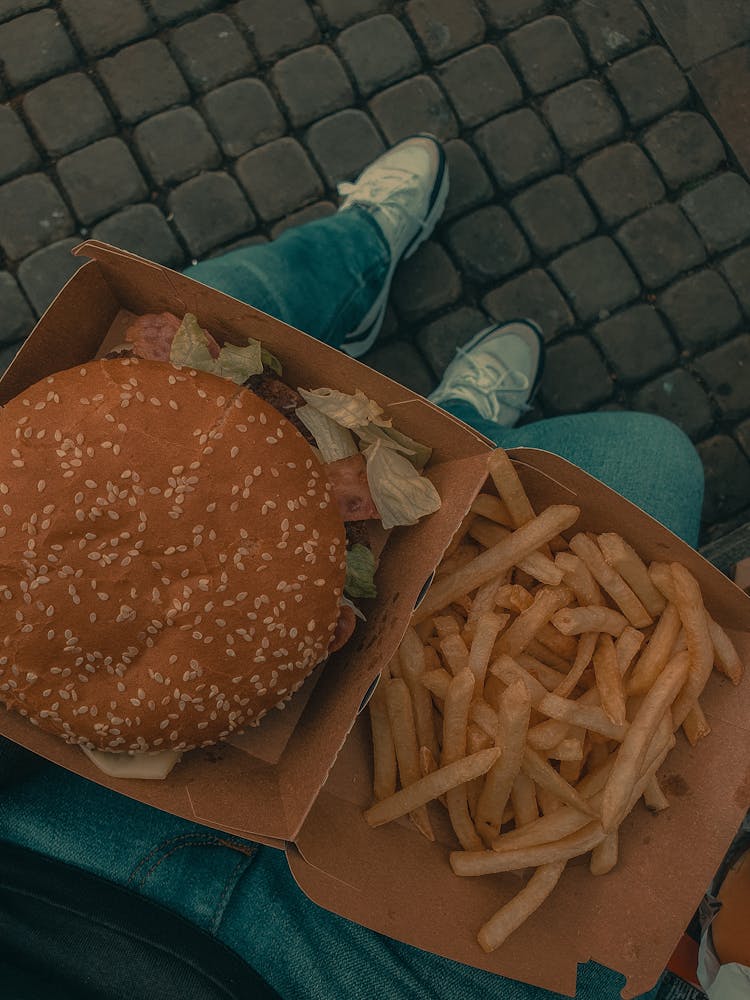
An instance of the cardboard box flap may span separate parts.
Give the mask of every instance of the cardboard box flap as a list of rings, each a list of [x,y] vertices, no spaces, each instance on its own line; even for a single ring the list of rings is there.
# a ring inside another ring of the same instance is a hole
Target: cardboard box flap
[[[516,875],[458,879],[448,867],[447,848],[456,844],[437,806],[429,808],[441,842],[429,845],[405,820],[371,831],[360,815],[371,802],[371,751],[368,719],[360,717],[289,855],[290,867],[300,887],[316,903],[389,936],[470,965],[574,996],[577,965],[592,959],[627,976],[626,997],[635,996],[653,986],[693,914],[750,802],[750,680],[746,677],[738,688],[714,672],[701,703],[713,732],[694,749],[681,737],[659,773],[671,806],[654,816],[640,804],[621,827],[619,864],[609,876],[591,877],[586,861],[569,864],[560,885],[538,912],[495,953],[485,956],[475,940],[480,925],[521,887]],[[516,449],[510,452],[536,509],[552,502],[581,502],[583,513],[574,530],[618,529],[645,558],[685,562],[700,581],[710,611],[730,632],[745,663],[750,663],[750,599],[702,557],[635,506],[560,457],[532,449]]]
[[[93,241],[76,248],[78,253],[95,257],[76,272],[56,298],[22,348],[12,368],[0,382],[0,401],[4,402],[45,375],[91,360],[121,334],[127,315],[151,311],[192,312],[220,340],[242,342],[248,335],[257,337],[281,359],[289,384],[309,387],[328,386],[350,392],[358,387],[383,406],[398,428],[435,448],[428,471],[443,499],[442,509],[412,528],[394,530],[384,551],[378,575],[379,598],[362,603],[368,619],[345,648],[328,660],[297,719],[298,708],[271,716],[274,742],[271,752],[256,752],[263,725],[244,743],[241,735],[230,743],[188,754],[164,782],[132,781],[105,777],[81,752],[49,734],[42,733],[14,714],[0,709],[0,732],[44,756],[92,780],[158,808],[228,832],[277,841],[294,839],[353,723],[365,693],[399,643],[415,601],[484,479],[488,452],[486,441],[465,425],[402,386],[328,346],[243,303],[159,265]]]

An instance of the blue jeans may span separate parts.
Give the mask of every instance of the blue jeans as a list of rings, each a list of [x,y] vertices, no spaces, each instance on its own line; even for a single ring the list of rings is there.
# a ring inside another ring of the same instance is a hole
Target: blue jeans
[[[553,994],[436,957],[377,934],[316,907],[297,889],[281,852],[253,845],[152,809],[48,764],[31,776],[0,791],[0,836],[126,885],[181,913],[238,952],[286,999],[303,1000],[312,997],[357,1000],[377,996],[397,1000],[421,996],[447,1000],[480,997],[489,1000],[551,1000]],[[187,273],[337,346],[377,296],[388,268],[388,249],[372,219],[358,209],[290,231],[272,245],[243,249],[193,267]],[[629,413],[594,414],[543,421],[514,431],[488,424],[463,403],[451,411],[501,444],[538,446],[565,455],[642,506],[693,545],[697,540],[702,492],[702,467],[691,444],[676,427],[659,418]],[[620,975],[589,962],[579,970],[578,997],[587,1000],[615,1000],[624,981]]]

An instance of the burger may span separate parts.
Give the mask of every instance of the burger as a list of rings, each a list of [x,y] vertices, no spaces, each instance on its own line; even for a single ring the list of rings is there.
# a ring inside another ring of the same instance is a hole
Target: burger
[[[183,752],[215,743],[258,723],[272,707],[283,707],[315,668],[350,639],[367,599],[377,595],[372,531],[413,523],[441,505],[433,484],[422,473],[430,450],[395,430],[379,405],[359,391],[349,394],[326,388],[296,389],[284,383],[281,362],[255,340],[221,346],[193,315],[149,314],[133,320],[122,346],[100,360],[50,376],[15,397],[0,412],[0,702],[36,726],[82,748],[101,767],[113,774],[163,776]]]

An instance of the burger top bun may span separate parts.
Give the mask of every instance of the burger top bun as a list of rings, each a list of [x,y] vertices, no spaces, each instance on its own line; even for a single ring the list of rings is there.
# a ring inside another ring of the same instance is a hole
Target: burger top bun
[[[258,721],[273,705],[281,706],[325,656],[337,622],[345,572],[345,531],[322,468],[310,446],[290,423],[256,395],[220,377],[164,363],[126,358],[96,362],[49,377],[12,400],[0,413],[0,700],[40,727],[84,748],[111,751],[186,750],[210,744]]]

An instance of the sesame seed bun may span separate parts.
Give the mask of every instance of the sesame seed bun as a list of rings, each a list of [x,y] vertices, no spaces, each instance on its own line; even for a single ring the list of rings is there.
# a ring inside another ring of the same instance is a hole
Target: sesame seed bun
[[[277,411],[249,391],[216,376],[164,363],[126,358],[96,362],[49,377],[15,398],[0,413],[0,638],[0,700],[41,728],[88,748],[112,751],[183,750],[208,745],[258,721],[271,707],[282,705],[326,654],[337,622],[345,572],[345,531],[322,468],[307,442]]]

